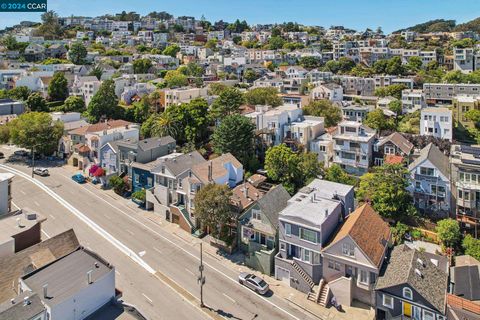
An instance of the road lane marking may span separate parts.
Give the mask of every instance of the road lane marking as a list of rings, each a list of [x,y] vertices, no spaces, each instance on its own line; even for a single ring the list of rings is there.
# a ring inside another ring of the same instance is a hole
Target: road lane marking
[[[149,304],[153,305],[153,301],[146,295],[143,293],[142,292],[142,296],[146,297],[145,298],[149,303]]]
[[[21,190],[19,191],[24,195],[26,195],[25,191]]]
[[[153,250],[157,251],[158,253],[162,254],[162,251],[159,249],[155,247],[153,247]]]
[[[40,204],[36,201],[34,201],[34,204],[38,207],[40,207]]]
[[[69,203],[64,199],[41,182],[35,179],[33,179],[28,175],[21,171],[2,164],[0,164],[0,168],[4,170],[18,175],[29,181],[37,186],[48,194],[77,217],[122,252],[150,273],[155,275],[155,270],[142,259],[132,250],[105,230],[92,220]]]
[[[135,235],[133,232],[127,229],[125,229],[127,232],[133,236]]]
[[[223,295],[224,296],[228,299],[234,303],[236,303],[236,300],[235,300],[226,294],[224,292]]]
[[[146,253],[146,251],[141,251],[137,254],[141,257],[143,257]]]
[[[53,220],[57,219],[51,214],[48,215],[53,219],[51,220]]]
[[[136,222],[151,232],[157,235],[172,245],[198,261],[201,260],[196,255],[190,252],[175,242],[151,228],[141,221],[117,207],[84,186],[81,186],[88,192],[97,198],[101,200],[130,219]],[[256,294],[246,287],[239,285],[237,279],[233,278],[206,262],[203,264],[238,285],[251,295],[260,299],[286,314],[293,319],[300,320],[299,318],[288,311],[282,308],[273,302],[262,296]],[[10,170],[19,172],[21,176],[26,177],[27,180],[33,180],[26,174],[19,170],[0,164],[0,168],[5,168],[6,171]],[[135,253],[135,257],[142,262],[140,262],[135,259],[134,260],[145,268],[144,264],[153,271],[152,273],[154,274],[158,273],[139,257]],[[60,198],[62,198],[48,188],[47,190],[53,193]],[[180,237],[177,237],[184,241],[187,245],[189,243]],[[96,225],[92,220],[85,216],[85,218],[89,220]],[[114,238],[117,241],[131,251],[130,249]],[[38,183],[37,179],[31,182]],[[113,238],[112,236],[102,229],[106,233]],[[144,219],[151,222],[149,219],[145,218]],[[59,174],[65,177],[65,175]]]
[[[103,215],[108,219],[111,220],[111,217],[106,214]]]
[[[47,234],[47,232],[42,229],[41,231],[47,238],[51,238],[49,234]]]
[[[119,274],[118,270],[115,270],[115,273],[120,276],[120,272]]]
[[[184,268],[187,272],[194,276],[196,275],[190,270],[186,268]]]

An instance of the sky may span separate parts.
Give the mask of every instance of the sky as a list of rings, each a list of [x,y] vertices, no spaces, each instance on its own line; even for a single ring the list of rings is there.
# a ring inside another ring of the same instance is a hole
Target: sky
[[[154,0],[48,0],[48,10],[54,10],[61,16],[79,15],[86,16],[96,16],[108,13],[112,14],[124,11],[135,11],[141,14],[146,14],[152,11],[166,11],[176,16],[186,15],[200,18],[203,14],[209,21],[244,19],[249,23],[278,23],[292,21],[308,25],[317,25],[327,27],[334,25],[339,25],[358,30],[363,30],[367,28],[376,29],[379,25],[387,33],[419,23],[438,18],[453,19],[460,23],[468,21],[480,16],[480,0],[306,0]],[[41,13],[0,13],[0,29],[16,24],[24,20],[39,21]],[[0,0],[1,3],[9,0]]]

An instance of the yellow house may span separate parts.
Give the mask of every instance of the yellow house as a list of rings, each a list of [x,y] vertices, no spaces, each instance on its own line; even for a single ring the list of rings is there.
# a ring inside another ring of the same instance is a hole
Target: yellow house
[[[453,116],[455,120],[457,125],[461,125],[467,128],[474,128],[474,122],[466,119],[465,115],[468,111],[473,109],[480,110],[480,97],[463,95],[460,95],[453,99],[453,106],[452,110],[453,112]]]

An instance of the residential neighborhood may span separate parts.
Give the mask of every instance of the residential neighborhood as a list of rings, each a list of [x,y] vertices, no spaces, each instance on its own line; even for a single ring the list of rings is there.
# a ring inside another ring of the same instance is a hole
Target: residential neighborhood
[[[244,13],[244,8],[257,12],[268,5],[296,13],[306,0],[288,4],[266,0],[260,3],[225,4],[191,3],[164,4],[157,1],[122,6],[109,0],[89,8],[43,7],[30,15],[0,12],[0,126],[0,320],[164,319],[417,320],[480,320],[480,18],[468,19],[480,6],[460,0],[456,11],[429,0],[431,15],[424,7],[407,19],[397,1],[373,5],[370,1],[359,1],[379,16],[375,19],[345,12],[327,17],[324,10],[341,10],[326,3],[298,16],[270,12],[261,18]],[[426,21],[440,12],[443,18]],[[192,17],[181,14],[197,11]]]

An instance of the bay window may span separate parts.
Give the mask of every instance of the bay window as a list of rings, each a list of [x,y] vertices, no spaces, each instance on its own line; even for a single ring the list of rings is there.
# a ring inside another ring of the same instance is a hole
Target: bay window
[[[303,228],[301,228],[300,231],[300,239],[314,243],[317,243],[317,232],[315,231]]]

